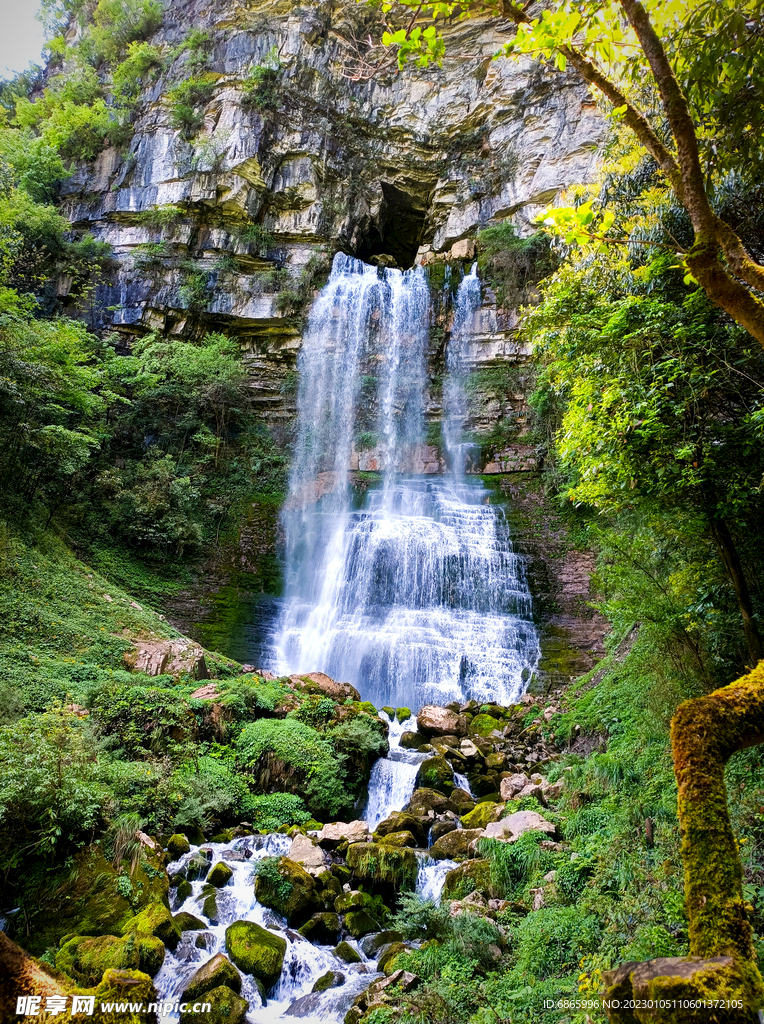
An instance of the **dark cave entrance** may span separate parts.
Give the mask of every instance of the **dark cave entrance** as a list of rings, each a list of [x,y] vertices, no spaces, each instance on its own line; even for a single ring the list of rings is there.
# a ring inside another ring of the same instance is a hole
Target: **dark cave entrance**
[[[370,224],[356,251],[356,255],[365,262],[369,262],[372,257],[386,255],[391,256],[400,268],[407,269],[413,265],[424,235],[426,211],[417,207],[411,196],[389,183],[381,182],[383,198],[377,222]]]

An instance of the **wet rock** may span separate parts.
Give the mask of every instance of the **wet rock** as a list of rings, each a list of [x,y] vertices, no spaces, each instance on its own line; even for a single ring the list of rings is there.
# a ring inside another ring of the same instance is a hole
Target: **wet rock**
[[[203,889],[204,898],[202,906],[202,911],[212,925],[219,925],[219,912],[217,900],[217,891],[211,886]]]
[[[341,941],[333,950],[334,955],[342,962],[349,965],[362,963],[362,958],[354,948],[347,941]]]
[[[182,993],[182,1001],[192,1001],[219,986],[224,986],[238,994],[241,990],[241,977],[236,969],[223,953],[218,953],[196,971],[189,980]]]
[[[187,837],[181,834],[175,834],[169,838],[166,848],[173,861],[177,861],[184,855],[190,851],[190,845]]]
[[[375,839],[399,832],[408,831],[412,833],[420,846],[425,844],[427,831],[420,818],[413,814],[403,811],[396,811],[378,824],[374,834]]]
[[[431,811],[441,814],[447,810],[455,811],[455,806],[449,798],[434,790],[425,788],[415,789],[407,809],[409,814],[418,817],[424,817]]]
[[[345,984],[346,976],[341,972],[330,970],[316,980],[312,990],[313,993],[319,993],[332,988],[340,987]]]
[[[343,702],[349,698],[354,701],[360,701],[360,694],[350,683],[342,682],[337,682],[323,673],[315,672],[300,676],[294,675],[289,678],[289,684],[295,690],[305,693],[318,694],[329,697],[339,702]]]
[[[334,906],[337,913],[342,914],[355,909],[363,909],[372,903],[372,898],[366,893],[358,890],[354,890],[337,897]]]
[[[380,922],[369,914],[366,910],[360,909],[356,909],[348,912],[345,916],[345,925],[352,936],[357,939],[369,934],[380,930]]]
[[[387,974],[392,973],[394,963],[397,956],[406,951],[408,947],[402,941],[388,943],[381,947],[378,952],[377,963],[377,970]]]
[[[318,842],[322,847],[333,849],[343,841],[351,843],[364,841],[368,833],[368,827],[366,821],[356,820],[349,823],[336,822],[324,825],[318,836]]]
[[[505,804],[502,802],[498,804],[488,800],[479,802],[470,812],[461,817],[462,826],[466,829],[484,829],[487,824],[499,820],[504,810]]]
[[[56,955],[56,967],[85,988],[97,985],[106,970],[136,970],[154,978],[163,964],[166,949],[159,938],[152,936],[133,936],[121,937],[105,935],[101,936],[76,936],[64,943]]]
[[[324,945],[333,945],[339,940],[341,929],[340,920],[338,914],[333,912],[323,912],[313,915],[299,930],[299,934],[313,943]]]
[[[192,885],[187,880],[183,880],[177,887],[176,897],[178,906],[182,905],[193,893]]]
[[[277,884],[262,874],[257,874],[255,882],[255,894],[258,901],[286,918],[289,924],[298,926],[304,923],[316,908],[316,884],[314,879],[303,867],[286,857],[280,857],[277,870],[283,881]]]
[[[284,1016],[288,1017],[317,1019],[317,1015],[322,1005],[321,992],[315,991],[299,998],[292,1003],[285,1012]]]
[[[420,710],[417,716],[417,728],[425,737],[450,735],[465,736],[467,732],[467,720],[461,715],[449,709],[433,705],[427,705]]]
[[[201,920],[188,912],[183,911],[174,916],[173,920],[179,932],[201,930],[206,929],[207,925]]]
[[[403,938],[402,934],[395,930],[387,930],[366,935],[360,943],[361,948],[365,955],[373,959],[380,948],[392,942],[401,942]]]
[[[207,882],[217,888],[221,888],[227,885],[233,875],[232,869],[222,862],[218,862],[212,869],[207,877]]]
[[[416,778],[416,787],[435,790],[448,796],[454,788],[454,781],[453,770],[447,759],[441,755],[426,759],[420,766]]]
[[[126,922],[121,930],[123,936],[154,937],[160,939],[162,943],[172,950],[176,947],[180,939],[180,931],[169,909],[164,904],[154,903],[144,908],[140,913]]]
[[[482,837],[483,833],[482,829],[456,829],[439,838],[429,849],[429,855],[435,859],[444,860],[458,860],[468,856],[471,842]]]
[[[237,921],[227,927],[225,935],[226,948],[233,963],[244,973],[253,975],[262,982],[266,989],[271,988],[280,977],[287,945],[286,940],[253,922]]]
[[[524,833],[530,831],[538,831],[543,832],[552,837],[556,836],[556,826],[545,819],[535,811],[518,811],[505,818],[487,825],[484,834],[485,838],[497,839],[506,842],[514,842]]]
[[[211,1003],[211,1012],[203,1012],[194,1010],[194,1006],[199,1005],[195,1002],[181,1014],[180,1024],[211,1024],[211,1021],[225,1021],[225,1024],[244,1024],[249,1006],[248,1002],[235,993],[232,989],[226,986],[220,986],[206,992],[200,1004]]]
[[[416,856],[411,849],[390,847],[380,843],[361,843],[351,845],[347,852],[347,864],[353,871],[355,877],[376,891],[389,889],[395,892],[414,889],[418,870]]]
[[[211,856],[209,851],[198,850],[188,862],[186,870],[186,876],[188,881],[192,881],[206,878],[211,866]]]
[[[410,709],[406,707],[401,707],[396,710],[395,717],[398,722],[401,723],[408,721],[412,718],[412,713]]]
[[[404,731],[399,740],[399,745],[405,749],[418,749],[421,743],[421,736],[416,732]]]
[[[437,842],[441,837],[458,828],[458,823],[450,819],[445,819],[440,821],[436,821],[432,827],[429,836],[430,844]]]

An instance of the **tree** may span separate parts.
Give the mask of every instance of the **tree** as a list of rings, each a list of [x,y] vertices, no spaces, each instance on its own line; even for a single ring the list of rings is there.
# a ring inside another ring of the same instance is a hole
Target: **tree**
[[[764,346],[764,302],[757,292],[764,290],[764,265],[753,256],[732,221],[715,210],[714,191],[721,173],[747,171],[752,163],[760,168],[762,114],[753,97],[761,87],[762,49],[764,45],[764,3],[760,0],[556,0],[545,4],[540,17],[530,17],[531,3],[512,0],[482,0],[466,8],[458,3],[402,0],[398,3],[382,2],[385,14],[408,8],[406,24],[383,35],[383,44],[398,47],[398,66],[413,58],[422,66],[442,60],[445,50],[441,29],[446,20],[486,16],[501,17],[516,26],[516,35],[500,53],[552,61],[561,72],[570,64],[614,109],[657,164],[667,184],[690,217],[694,235],[692,247],[681,254],[691,277],[698,281],[713,303],[724,310]],[[606,212],[595,233],[595,215],[590,206],[560,212],[551,217],[571,241],[593,237],[607,239],[612,220]]]

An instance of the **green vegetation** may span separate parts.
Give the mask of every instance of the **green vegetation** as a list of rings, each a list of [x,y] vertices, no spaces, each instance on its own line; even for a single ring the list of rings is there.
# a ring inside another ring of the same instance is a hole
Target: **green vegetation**
[[[506,221],[481,231],[478,237],[479,257],[478,262],[483,276],[493,289],[499,306],[512,308],[529,299],[529,290],[554,269],[555,259],[551,250],[549,236],[542,231],[525,238],[518,237],[515,226]]]
[[[280,82],[281,72],[281,64],[277,47],[274,45],[261,63],[253,65],[249,70],[245,78],[242,99],[244,105],[263,111],[275,108],[279,101],[281,94]]]

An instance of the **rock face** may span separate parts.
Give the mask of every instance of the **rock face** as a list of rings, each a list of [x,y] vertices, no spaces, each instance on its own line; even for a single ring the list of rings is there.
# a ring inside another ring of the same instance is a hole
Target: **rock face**
[[[209,675],[201,646],[194,641],[185,638],[177,640],[134,640],[134,649],[124,655],[124,661],[131,670],[144,673],[150,676],[169,674],[176,676],[186,673],[195,679],[208,679]]]

